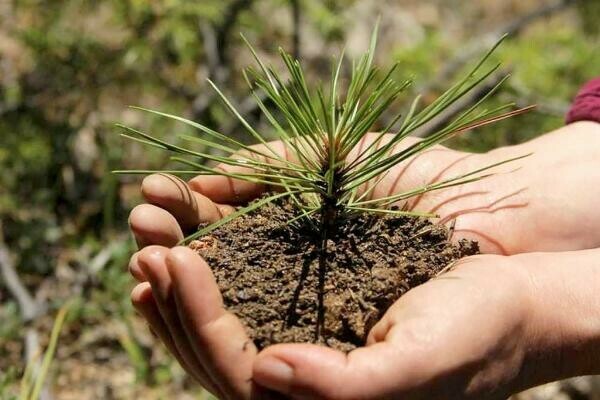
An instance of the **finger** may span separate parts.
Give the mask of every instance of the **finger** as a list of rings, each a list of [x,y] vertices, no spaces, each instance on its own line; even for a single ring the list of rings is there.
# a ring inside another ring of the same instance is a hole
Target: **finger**
[[[249,182],[221,175],[207,175],[193,178],[189,182],[189,186],[195,191],[204,195],[217,203],[236,204],[245,203],[258,197],[267,189],[266,185]],[[246,151],[242,151],[237,155],[231,157],[241,157],[247,159],[253,159],[263,162],[274,164],[283,163],[274,157],[280,157],[281,160],[287,160],[294,163],[292,154],[283,142],[278,141],[269,143],[269,149],[263,145],[251,146],[265,155],[254,154],[250,154]],[[250,168],[220,164],[216,168],[224,171],[228,173],[248,173],[254,171]]]
[[[138,261],[139,252],[135,252],[131,257],[128,265],[128,269],[131,275],[139,282],[143,282],[147,281],[147,279],[140,267]]]
[[[233,207],[225,205],[220,205],[215,203],[205,196],[192,190],[185,182],[174,176],[166,174],[154,174],[148,176],[143,180],[141,190],[143,195],[148,202],[158,206],[166,210],[174,216],[184,231],[195,228],[201,223],[210,223],[214,222],[233,211]]]
[[[182,247],[172,249],[166,259],[169,273],[173,282],[174,293],[180,316],[195,353],[214,380],[225,383],[222,386],[230,398],[239,399],[251,397],[251,366],[257,351],[254,344],[248,337],[240,321],[232,314],[224,310],[222,298],[210,269],[203,259],[189,248]]]
[[[427,354],[425,352],[417,357],[407,358],[408,353],[383,342],[355,350],[347,355],[341,352],[321,346],[305,344],[289,344],[277,345],[267,348],[258,355],[253,368],[253,378],[259,384],[295,399],[375,399],[386,398],[392,394],[398,395],[398,388],[415,377],[411,371],[419,368],[417,360],[428,360],[420,356]]]
[[[519,347],[528,345],[522,343],[522,321],[529,317],[519,310],[523,301],[516,296],[523,291],[520,274],[517,283],[503,270],[514,266],[502,264],[505,258],[494,256],[478,256],[464,259],[459,267],[443,276],[411,290],[391,306],[382,319],[372,330],[369,336],[368,345],[346,354],[324,347],[302,344],[278,345],[267,348],[258,355],[253,368],[253,377],[257,383],[295,398],[360,399],[400,398],[436,399],[459,398],[456,393],[464,393],[464,384],[485,367],[492,368],[502,362],[519,364]],[[467,338],[461,329],[466,320],[474,326],[485,326],[484,330]],[[481,274],[484,267],[500,269],[500,273]],[[479,314],[472,312],[475,308],[488,311]],[[490,365],[485,365],[485,360],[490,360]],[[503,290],[490,290],[499,287]]]
[[[166,325],[160,314],[159,310],[153,296],[151,286],[149,282],[143,282],[134,287],[131,293],[131,300],[134,307],[145,319],[149,325],[151,329],[159,338],[163,343],[167,349],[177,360],[184,370],[197,380],[201,382],[201,377],[185,362],[178,351]]]
[[[179,241],[183,239],[183,233],[176,220],[170,213],[163,209],[149,204],[142,204],[137,206],[131,211],[129,219],[129,224],[139,248],[143,248],[150,245],[157,245],[169,247],[175,246]]]
[[[152,294],[157,306],[160,315],[172,340],[174,347],[184,363],[189,369],[194,371],[193,376],[197,378],[202,384],[215,389],[219,386],[212,381],[194,354],[188,341],[177,312],[172,290],[172,282],[166,269],[165,260],[166,254],[170,251],[167,248],[158,246],[150,246],[143,250],[138,257],[138,262],[142,270],[147,277],[152,289]]]
[[[204,176],[199,176],[194,178],[189,181],[189,185],[193,190],[202,194],[216,202],[234,204],[242,204],[258,197],[265,191],[265,185],[241,180],[226,176],[214,175],[208,175]],[[230,173],[248,172],[241,168],[235,168],[231,167],[226,170]]]
[[[523,236],[509,231],[510,227],[520,224],[506,224],[507,219],[517,219],[519,210],[527,206],[524,186],[520,185],[516,179],[504,173],[513,170],[515,165],[499,167],[483,172],[495,174],[484,179],[466,184],[450,186],[440,190],[427,191],[404,200],[405,204],[396,204],[410,211],[420,211],[439,215],[438,223],[453,227],[453,241],[468,239],[478,241],[482,253],[510,254],[514,252],[514,243],[519,244],[523,242]],[[442,146],[436,145],[413,156],[390,168],[381,180],[373,178],[373,184],[377,182],[376,187],[372,188],[369,196],[377,199],[426,187],[432,184],[439,183],[510,158],[510,153],[502,152],[475,154],[452,150]],[[365,136],[354,150],[351,158],[370,145],[377,137],[374,133]],[[407,138],[396,145],[392,151],[397,153],[420,142],[418,138]],[[390,140],[390,136],[384,136],[381,141],[381,147]],[[366,182],[365,189],[371,185]]]

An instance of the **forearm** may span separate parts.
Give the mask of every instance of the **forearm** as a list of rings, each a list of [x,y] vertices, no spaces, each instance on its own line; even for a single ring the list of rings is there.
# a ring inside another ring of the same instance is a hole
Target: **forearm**
[[[527,281],[526,285],[529,289],[528,317],[528,347],[524,353],[523,369],[516,384],[516,389],[524,389],[531,386],[568,377],[600,373],[600,249],[574,252],[526,254],[517,257],[522,268],[519,273]]]

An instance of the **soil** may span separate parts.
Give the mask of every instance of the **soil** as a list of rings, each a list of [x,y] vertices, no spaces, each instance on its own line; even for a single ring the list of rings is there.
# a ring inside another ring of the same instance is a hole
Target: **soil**
[[[237,218],[215,230],[208,236],[192,242],[190,246],[204,257],[212,268],[223,296],[226,307],[242,320],[249,334],[259,349],[275,343],[290,342],[318,342],[343,351],[349,351],[364,344],[370,328],[380,319],[391,304],[410,289],[429,280],[455,260],[478,252],[477,242],[463,240],[456,244],[449,242],[449,231],[446,227],[434,224],[423,218],[386,215],[366,213],[345,221],[337,228],[337,235],[328,240],[326,256],[320,259],[321,239],[306,228],[299,228],[285,223],[295,216],[293,206],[283,201],[264,206],[248,215]]]

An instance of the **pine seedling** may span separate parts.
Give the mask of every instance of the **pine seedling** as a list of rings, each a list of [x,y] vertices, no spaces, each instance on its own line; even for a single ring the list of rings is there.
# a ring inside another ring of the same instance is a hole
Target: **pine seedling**
[[[366,136],[410,84],[410,79],[398,83],[393,76],[399,65],[394,65],[385,72],[373,65],[378,32],[375,28],[367,52],[353,64],[346,91],[340,89],[344,58],[343,54],[332,65],[331,80],[325,85],[309,86],[299,61],[280,48],[279,54],[285,66],[286,78],[273,67],[264,63],[250,44],[244,39],[257,64],[257,68],[246,68],[244,75],[256,102],[280,143],[269,142],[266,135],[253,127],[214,83],[209,81],[224,104],[258,145],[248,146],[233,138],[199,123],[177,116],[153,110],[136,108],[143,111],[175,120],[197,129],[201,136],[180,136],[184,141],[201,145],[209,150],[199,151],[173,144],[133,128],[121,125],[125,137],[174,153],[172,159],[192,168],[184,171],[115,171],[119,173],[140,173],[167,172],[183,175],[220,175],[277,188],[276,193],[267,196],[194,233],[187,240],[202,236],[233,219],[278,199],[287,198],[297,209],[297,215],[288,223],[306,223],[315,229],[325,240],[341,221],[359,213],[373,213],[435,217],[431,214],[391,207],[418,195],[490,177],[493,168],[524,157],[512,158],[466,173],[399,193],[381,197],[372,196],[373,190],[391,168],[461,133],[528,111],[530,107],[511,111],[513,104],[487,109],[482,105],[509,77],[504,78],[473,105],[462,111],[450,122],[417,143],[401,146],[402,141],[484,83],[499,68],[499,64],[488,66],[489,58],[504,38],[491,48],[467,74],[427,106],[419,108],[420,97],[415,98],[406,115],[396,114],[379,133],[371,133],[370,141],[364,141]],[[217,162],[233,168],[217,168],[206,165],[205,161]]]

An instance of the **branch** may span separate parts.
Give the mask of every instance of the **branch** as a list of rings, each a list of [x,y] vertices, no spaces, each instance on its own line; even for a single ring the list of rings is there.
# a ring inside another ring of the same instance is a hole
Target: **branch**
[[[199,26],[200,33],[203,41],[203,47],[206,57],[208,69],[208,74],[210,78],[216,81],[221,81],[224,77],[224,70],[224,64],[219,47],[216,30],[215,27],[210,24],[200,23]]]
[[[215,29],[211,24],[199,22],[199,31],[202,37],[204,51],[206,56],[209,77],[216,82],[220,82],[225,79],[226,72],[222,64],[219,54]],[[203,119],[205,112],[212,103],[216,94],[214,90],[203,91],[195,96],[192,103],[192,119],[200,120]],[[200,80],[200,71],[197,71],[197,80]]]
[[[230,5],[226,11],[222,22],[220,26],[216,31],[216,38],[219,60],[221,64],[228,64],[228,52],[227,54],[231,32],[240,14],[252,5],[253,0],[234,0]]]
[[[292,38],[292,43],[293,55],[296,60],[300,59],[301,55],[301,35],[300,28],[301,9],[299,0],[291,0],[292,16],[293,31]]]
[[[40,350],[39,337],[37,332],[31,325],[32,321],[45,313],[45,306],[36,301],[31,295],[21,280],[15,269],[14,260],[8,248],[0,237],[0,271],[5,285],[7,289],[17,302],[21,314],[21,318],[27,327],[26,328],[24,338],[24,353],[25,365],[31,362],[35,363],[33,370],[35,374],[39,370],[40,364],[39,358],[40,354]],[[40,396],[41,399],[50,400],[51,396],[46,387],[44,387]]]
[[[453,75],[478,54],[489,48],[499,40],[502,35],[506,34],[510,37],[518,36],[521,32],[531,24],[542,18],[548,17],[567,8],[568,7],[575,4],[576,0],[557,0],[552,4],[538,9],[517,18],[495,31],[482,35],[476,35],[477,39],[472,41],[461,47],[461,51],[451,60],[445,64],[441,71],[432,83],[421,89],[420,92],[425,93],[443,84],[453,77]]]
[[[253,0],[234,0],[225,11],[222,23],[218,26],[200,21],[199,26],[199,33],[204,46],[204,50],[206,55],[209,74],[209,78],[219,85],[226,81],[231,69],[229,65],[230,61],[228,55],[228,50],[231,32],[237,21],[241,13],[252,5]],[[192,119],[200,120],[204,119],[206,112],[215,99],[215,94],[213,90],[200,92],[193,100],[192,105]]]
[[[478,54],[489,48],[500,39],[501,36],[506,33],[510,38],[518,35],[533,22],[561,11],[574,4],[577,0],[557,0],[552,4],[538,9],[522,16],[493,32],[484,35],[462,47],[461,50],[450,62],[446,63],[442,70],[431,84],[419,90],[419,92],[424,93],[430,92],[435,88],[442,85],[453,77],[453,75]],[[446,123],[457,113],[480,99],[482,95],[501,79],[506,74],[496,74],[489,80],[490,84],[482,86],[470,95],[463,98],[454,105],[443,112],[436,118],[414,132],[414,136],[420,137],[424,137]],[[553,112],[558,111],[554,108]]]
[[[5,285],[8,290],[15,299],[19,307],[23,322],[30,322],[40,315],[42,311],[40,306],[30,294],[20,279],[15,269],[13,259],[7,247],[4,242],[0,242],[0,268]]]
[[[568,111],[570,106],[568,102],[556,99],[549,99],[541,98],[526,87],[515,81],[509,82],[510,86],[516,93],[519,97],[516,101],[518,107],[523,107],[529,104],[537,104],[536,111],[540,113],[556,117],[564,118]]]

